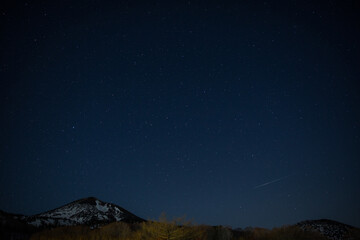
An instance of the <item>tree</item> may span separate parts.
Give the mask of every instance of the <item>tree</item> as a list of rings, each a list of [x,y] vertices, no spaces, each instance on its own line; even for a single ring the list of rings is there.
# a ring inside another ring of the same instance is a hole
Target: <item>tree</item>
[[[233,235],[231,230],[229,228],[221,226],[215,226],[210,228],[209,228],[207,232],[207,239],[210,240],[229,240],[231,239]]]
[[[181,240],[194,239],[196,234],[194,230],[191,226],[190,223],[185,221],[184,218],[181,218],[170,221],[168,221],[165,214],[162,214],[158,222],[152,222],[144,223],[143,228],[146,233],[151,239],[166,240]]]

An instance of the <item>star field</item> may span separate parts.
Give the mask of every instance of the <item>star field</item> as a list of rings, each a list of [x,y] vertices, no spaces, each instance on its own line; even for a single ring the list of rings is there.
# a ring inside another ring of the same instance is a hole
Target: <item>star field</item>
[[[235,227],[257,226],[270,228],[309,219],[329,218],[359,227],[360,199],[359,102],[359,50],[358,7],[355,2],[330,1],[318,2],[289,1],[211,2],[185,1],[180,3],[123,1],[112,2],[84,1],[57,3],[46,1],[21,1],[14,3],[6,1],[0,5],[0,83],[1,94],[0,171],[0,209],[13,213],[33,214],[48,210],[83,197],[94,196],[102,200],[115,203],[143,218],[156,219],[164,211],[170,218],[186,215],[196,223],[229,225]]]

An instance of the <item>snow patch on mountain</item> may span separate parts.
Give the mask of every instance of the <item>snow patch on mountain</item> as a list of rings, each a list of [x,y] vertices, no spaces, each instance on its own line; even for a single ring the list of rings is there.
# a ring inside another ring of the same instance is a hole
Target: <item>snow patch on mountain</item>
[[[28,223],[34,226],[39,227],[43,224],[40,219],[37,219],[35,220]]]
[[[109,209],[107,205],[108,204],[102,205],[101,204],[99,200],[96,200],[96,207],[99,211],[103,212],[107,212]]]

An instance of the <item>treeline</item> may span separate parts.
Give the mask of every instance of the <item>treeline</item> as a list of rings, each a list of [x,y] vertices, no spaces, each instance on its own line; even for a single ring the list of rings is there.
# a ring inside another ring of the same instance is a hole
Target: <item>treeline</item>
[[[270,230],[259,228],[240,230],[235,231],[227,227],[217,226],[191,225],[193,224],[181,220],[167,221],[162,219],[159,221],[151,221],[135,224],[129,224],[121,222],[117,222],[95,229],[91,229],[85,226],[60,227],[36,233],[32,235],[31,240],[120,240],[317,240],[325,240],[326,238],[317,233],[311,232],[306,232],[295,226],[288,226],[277,228]]]

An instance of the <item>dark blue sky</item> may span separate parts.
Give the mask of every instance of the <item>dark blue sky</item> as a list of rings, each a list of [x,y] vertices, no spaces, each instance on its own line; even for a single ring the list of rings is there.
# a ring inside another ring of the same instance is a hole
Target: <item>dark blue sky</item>
[[[0,4],[0,75],[1,102],[0,163],[0,209],[14,213],[33,214],[54,208],[79,198],[90,196],[118,204],[141,217],[155,219],[164,211],[170,217],[186,215],[197,223],[230,225],[234,227],[256,226],[269,228],[308,219],[329,218],[360,227],[360,156],[359,41],[359,8],[354,1],[253,1],[153,2],[119,1],[115,3],[99,1],[64,1],[61,5],[48,1],[19,1]]]

